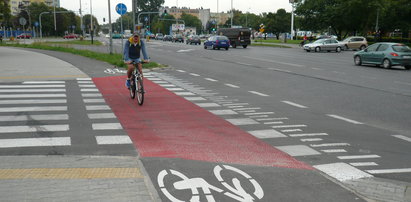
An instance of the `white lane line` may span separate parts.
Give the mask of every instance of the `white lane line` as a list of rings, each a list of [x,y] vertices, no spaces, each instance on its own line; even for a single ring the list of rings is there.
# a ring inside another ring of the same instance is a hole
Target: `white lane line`
[[[105,100],[103,99],[83,99],[83,102],[86,103],[105,103]]]
[[[48,100],[40,99],[38,100],[0,100],[0,104],[63,104],[67,103],[67,100],[65,99],[54,99]]]
[[[95,137],[98,145],[104,145],[121,144],[132,144],[132,142],[128,135],[122,135],[120,136],[97,136]]]
[[[265,138],[274,138],[283,137],[287,137],[287,136],[277,131],[272,129],[267,129],[269,130],[260,130],[248,131],[250,134],[258,138],[264,139]]]
[[[86,105],[86,110],[111,110],[111,108],[107,105],[88,105],[87,107]]]
[[[239,106],[244,105],[250,105],[247,103],[230,103],[228,104],[222,104],[225,106],[238,106],[241,105]]]
[[[256,112],[256,110],[249,110],[247,111],[239,111],[237,112],[244,113],[249,113]]]
[[[238,114],[238,113],[232,110],[209,110],[210,112],[216,115],[231,115]]]
[[[225,85],[229,87],[236,88],[240,88],[240,87],[235,85],[226,83]]]
[[[287,129],[283,130],[280,131],[284,132],[302,132],[302,130],[300,129]],[[258,120],[258,119],[257,118],[257,120]]]
[[[113,113],[91,113],[87,114],[90,120],[91,119],[105,119],[116,118],[115,114]]]
[[[67,106],[48,106],[46,107],[14,107],[4,108],[0,108],[0,112],[27,112],[44,111],[67,111]]]
[[[218,82],[219,81],[211,78],[206,78],[204,79],[210,81],[214,82]]]
[[[94,82],[92,81],[77,81],[78,84],[94,84]]]
[[[342,160],[353,159],[361,159],[376,158],[380,158],[380,156],[378,155],[352,155],[348,156],[338,156],[337,158]]]
[[[86,93],[82,94],[82,97],[102,97],[102,94],[98,93]]]
[[[191,101],[203,101],[207,99],[200,97],[199,97],[184,97],[186,100]]]
[[[94,89],[92,89],[84,88],[79,90],[82,92],[99,92],[99,90],[97,89],[92,88]]]
[[[155,81],[151,81],[157,84],[168,84],[168,82],[166,81],[161,81],[153,80]]]
[[[305,137],[320,136],[326,136],[329,134],[325,133],[307,133],[303,134],[289,134],[290,137]]]
[[[255,116],[248,116],[251,118],[264,118],[269,116],[267,115],[259,115]]]
[[[0,129],[0,133],[10,133],[29,132],[49,132],[54,131],[52,132],[59,131],[68,131],[69,129],[69,125],[65,125],[42,125],[22,126],[1,126]]]
[[[279,126],[272,126],[272,128],[295,128],[304,127],[308,127],[305,125],[281,125]]]
[[[353,120],[343,117],[336,115],[331,114],[327,114],[327,116],[328,116],[338,119],[351,123],[356,124],[363,124],[363,123]]]
[[[48,97],[53,98],[57,98],[66,97],[66,94],[3,94],[5,95],[0,95],[0,98],[44,98]]]
[[[301,156],[316,155],[320,155],[321,153],[305,145],[290,145],[286,146],[281,146],[275,147],[278,149],[292,156]]]
[[[221,107],[221,105],[219,105],[216,103],[197,103],[195,104],[199,106],[200,107],[204,107],[202,108],[209,107]]]
[[[352,163],[349,163],[350,165],[358,167],[365,166],[378,166],[378,164],[374,162],[356,162]]]
[[[166,88],[167,90],[172,91],[183,91],[186,89],[180,88]]]
[[[411,168],[403,168],[399,169],[388,169],[372,170],[366,170],[366,172],[373,174],[382,174],[399,173],[411,173]]]
[[[24,81],[23,84],[63,84],[66,82],[64,81]]]
[[[97,87],[93,84],[83,84],[78,86],[81,88],[95,88]]]
[[[123,129],[120,123],[93,123],[92,125],[92,129],[95,130],[116,130]]]
[[[269,95],[258,92],[254,91],[247,91],[249,92],[253,94],[254,94],[265,97],[269,96]]]
[[[279,118],[265,118],[255,119],[258,121],[271,121],[281,120],[285,120],[289,119],[285,117],[281,117]]]
[[[66,114],[50,114],[48,115],[26,115],[8,116],[0,116],[0,122],[23,121],[36,120],[36,121],[55,120],[68,120],[69,118],[70,117]]]
[[[248,110],[253,110],[262,109],[258,107],[254,107],[256,108],[242,108],[232,109],[237,111]]]
[[[173,92],[177,95],[182,96],[195,95],[194,93],[188,92]]]
[[[312,166],[319,170],[325,173],[335,179],[342,182],[349,180],[354,180],[364,178],[374,177],[373,176],[354,167],[348,164],[344,163],[334,163],[330,164],[325,164]]]
[[[237,119],[225,119],[234,125],[249,125],[258,124],[260,123],[252,119],[246,118],[241,118]]]
[[[324,69],[320,68],[313,67],[310,69],[317,70],[322,70]]]
[[[293,106],[300,108],[309,108],[307,107],[302,105],[289,101],[282,101],[282,102],[290,105]]]
[[[24,89],[31,88],[63,88],[66,86],[64,85],[0,85],[0,89],[1,89],[5,88],[4,89],[8,88],[6,89],[13,88],[26,88]]]
[[[326,150],[321,150],[322,152],[329,153],[341,153],[348,152],[344,149],[328,149]]]
[[[91,78],[78,78],[75,80],[80,81],[91,81]]]
[[[70,137],[53,137],[49,138],[48,137],[44,138],[29,138],[9,139],[1,139],[0,142],[0,148],[7,148],[26,147],[33,147],[54,146],[69,146],[71,145],[71,141]]]
[[[190,74],[190,75],[198,77],[199,76],[201,76],[199,74],[191,73]]]
[[[303,142],[308,142],[321,141],[324,139],[320,138],[305,138],[303,139],[299,139]]]
[[[244,114],[248,116],[257,115],[265,115],[274,114],[274,112],[258,112],[254,113],[246,113]]]
[[[238,108],[243,108],[245,106],[240,105],[242,106],[229,106],[227,107],[233,109]]]
[[[411,138],[401,135],[392,135],[392,136],[406,141],[411,142]]]
[[[340,146],[350,146],[350,144],[348,143],[325,143],[323,144],[312,144],[309,146],[314,147],[325,147]]]
[[[177,87],[175,85],[171,84],[160,84],[160,86],[165,87]]]
[[[268,68],[268,69],[282,72],[291,73],[293,73],[291,71],[277,68]]]
[[[66,92],[66,90],[64,89],[0,89],[0,93],[29,93],[46,92]]]
[[[283,124],[283,122],[282,121],[278,121],[274,122],[265,122],[262,124],[269,125],[279,124]]]
[[[147,78],[151,81],[162,81],[164,80],[160,78],[156,78],[152,77],[154,78]]]
[[[182,73],[183,73],[187,71],[181,70],[175,70]]]

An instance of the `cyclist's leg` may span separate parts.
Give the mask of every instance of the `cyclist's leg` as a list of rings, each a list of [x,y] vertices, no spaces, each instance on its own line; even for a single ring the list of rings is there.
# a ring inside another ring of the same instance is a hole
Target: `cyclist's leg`
[[[143,78],[142,64],[141,62],[139,63],[138,64],[138,70]]]
[[[128,66],[127,71],[127,78],[130,79],[132,75],[132,71],[133,72],[135,67],[134,66],[133,64],[127,64],[127,68]]]

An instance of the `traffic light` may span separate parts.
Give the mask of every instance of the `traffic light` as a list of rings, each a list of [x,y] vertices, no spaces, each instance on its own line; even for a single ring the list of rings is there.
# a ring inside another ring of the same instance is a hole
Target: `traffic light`
[[[165,9],[163,15],[166,16],[168,15],[168,11],[166,10]]]

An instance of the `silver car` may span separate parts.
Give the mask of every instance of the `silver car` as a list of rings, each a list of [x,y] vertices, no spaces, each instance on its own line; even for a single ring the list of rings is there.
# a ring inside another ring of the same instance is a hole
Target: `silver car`
[[[320,39],[313,42],[314,43],[307,44],[303,46],[304,48],[307,52],[313,51],[317,52],[324,51],[328,51],[328,52],[332,51],[341,52],[342,48],[342,44],[340,43],[335,39],[331,38],[326,38],[328,39]]]

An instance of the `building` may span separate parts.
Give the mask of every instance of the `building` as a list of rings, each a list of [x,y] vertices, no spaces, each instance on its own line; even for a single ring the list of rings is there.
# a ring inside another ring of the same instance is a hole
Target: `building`
[[[206,29],[207,22],[210,20],[210,9],[205,9],[201,8],[197,9],[192,9],[184,7],[180,8],[174,7],[163,7],[158,10],[162,13],[166,9],[168,14],[173,16],[177,19],[179,19],[181,17],[182,13],[184,13],[192,15],[200,19],[203,28]]]
[[[222,12],[224,13],[211,13],[210,17],[212,21],[213,21],[217,24],[219,25],[223,25],[229,20],[231,16],[230,13],[226,13]]]
[[[54,3],[58,8],[60,5],[60,0],[9,0],[11,14],[14,15],[18,15],[19,11],[20,13],[19,5],[22,4],[23,6],[27,6],[31,4],[29,3],[44,3],[49,6],[54,6]]]

